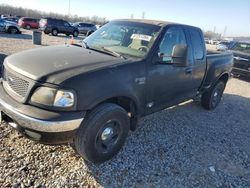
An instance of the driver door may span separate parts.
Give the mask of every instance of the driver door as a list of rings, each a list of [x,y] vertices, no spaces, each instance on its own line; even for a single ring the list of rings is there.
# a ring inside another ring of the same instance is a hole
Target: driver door
[[[184,30],[180,27],[169,27],[166,31],[154,56],[158,56],[158,54],[164,54],[163,60],[161,63],[152,61],[148,67],[147,86],[147,113],[152,113],[161,109],[174,105],[191,98],[191,97],[195,96],[196,92],[192,86],[192,79],[193,77],[192,66],[189,61],[190,55],[188,51],[187,56],[188,66],[183,67],[181,66],[176,66],[175,64],[171,64],[171,56],[175,45],[181,44],[189,46],[187,42],[186,37]]]

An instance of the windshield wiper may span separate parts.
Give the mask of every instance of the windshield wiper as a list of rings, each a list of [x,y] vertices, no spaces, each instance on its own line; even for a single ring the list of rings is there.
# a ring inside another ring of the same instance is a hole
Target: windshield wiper
[[[83,40],[82,43],[82,47],[84,47],[84,48],[96,51],[105,53],[113,56],[118,57],[125,59],[128,59],[126,58],[120,54],[114,51],[110,50],[110,49],[105,47],[101,47],[101,49],[89,47],[86,41]]]
[[[121,57],[119,58],[127,59],[125,57],[118,53],[108,48],[104,47],[100,48],[102,49],[106,52],[107,52],[112,55],[116,57]]]

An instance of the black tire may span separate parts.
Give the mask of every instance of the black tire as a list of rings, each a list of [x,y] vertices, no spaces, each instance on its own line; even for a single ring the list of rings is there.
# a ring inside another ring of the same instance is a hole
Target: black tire
[[[206,109],[208,110],[212,110],[216,108],[220,102],[226,85],[224,81],[219,81],[218,83],[213,86],[210,90],[202,94],[201,101],[202,106]]]
[[[12,26],[8,28],[8,33],[12,34],[16,34],[19,33],[19,30],[15,27]]]
[[[30,30],[31,28],[31,26],[30,25],[26,25],[25,28],[25,29]]]
[[[48,35],[49,33],[50,32],[44,31],[44,33]]]
[[[52,29],[52,34],[53,36],[57,36],[58,34],[58,30],[56,29]]]
[[[90,36],[93,32],[94,31],[89,31],[86,35],[86,36]]]
[[[7,55],[0,53],[0,79],[2,76],[2,68],[4,60],[7,56]]]
[[[72,37],[78,37],[79,33],[78,31],[73,31],[72,35],[74,36]]]
[[[70,36],[70,34],[68,33],[66,33],[66,36]]]
[[[119,152],[122,147],[123,146],[129,131],[129,118],[127,112],[121,107],[115,104],[110,103],[102,104],[89,113],[77,132],[74,141],[75,149],[84,159],[93,163],[101,163],[110,159]]]

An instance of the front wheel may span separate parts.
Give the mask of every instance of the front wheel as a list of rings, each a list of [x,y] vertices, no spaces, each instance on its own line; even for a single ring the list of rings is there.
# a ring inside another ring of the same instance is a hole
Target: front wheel
[[[211,110],[215,109],[217,107],[221,100],[225,87],[225,83],[226,82],[220,81],[208,91],[202,94],[201,101],[202,106],[206,109]]]
[[[106,103],[96,107],[93,111],[89,113],[77,132],[74,141],[75,148],[78,153],[86,160],[95,163],[100,163],[106,161],[110,159],[119,152],[123,145],[125,141],[129,131],[129,118],[127,112],[121,107],[115,104],[110,103]]]
[[[17,28],[13,27],[10,27],[8,30],[9,33],[12,34],[17,34],[19,32]]]

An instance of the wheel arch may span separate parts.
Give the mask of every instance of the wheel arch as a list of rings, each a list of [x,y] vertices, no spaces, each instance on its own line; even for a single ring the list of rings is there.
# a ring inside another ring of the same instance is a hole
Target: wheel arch
[[[126,110],[130,119],[130,130],[135,131],[137,127],[137,124],[139,116],[139,106],[135,99],[131,97],[125,96],[114,96],[116,97],[112,97],[104,99],[98,102],[91,107],[91,109],[93,109],[102,104],[107,103],[111,103],[116,104],[120,106]]]
[[[226,84],[229,79],[230,76],[229,73],[224,73],[220,75],[217,81],[218,83],[218,81],[222,81]]]
[[[16,27],[11,25],[12,26],[9,26],[6,28],[8,33],[9,32],[10,32],[11,29],[14,28],[18,31],[16,32],[19,32],[19,29]]]

